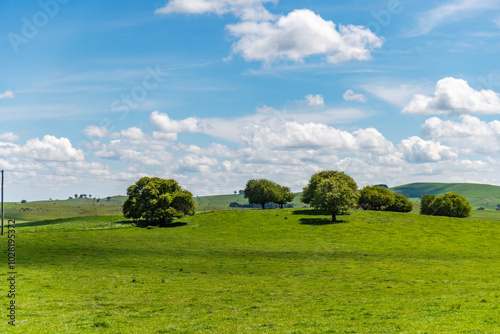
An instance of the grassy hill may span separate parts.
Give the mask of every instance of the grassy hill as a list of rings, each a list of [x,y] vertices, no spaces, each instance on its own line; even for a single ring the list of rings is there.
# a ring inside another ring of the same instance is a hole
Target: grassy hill
[[[285,209],[281,210],[247,210],[210,212],[180,219],[174,228],[141,229],[132,227],[101,230],[80,230],[81,220],[67,220],[79,230],[58,230],[33,233],[33,226],[19,227],[16,242],[16,286],[20,292],[16,298],[16,328],[8,328],[7,321],[0,323],[0,332],[27,333],[248,333],[496,333],[499,327],[500,241],[499,220],[470,218],[459,219],[384,212],[352,211],[337,224],[328,223],[329,217],[312,210]],[[0,279],[5,282],[9,275],[3,270]],[[480,212],[495,217],[500,218],[497,212]],[[7,236],[2,236],[0,243],[7,245]]]
[[[244,195],[240,194],[233,194],[229,195],[219,195],[209,196],[195,197],[195,202],[199,210],[205,207],[208,209],[211,207],[222,208],[228,208],[231,203],[235,202],[242,205],[248,204],[248,199],[244,198]],[[301,193],[297,193],[294,199],[290,204],[294,204],[294,208],[299,208],[310,207],[300,201]]]
[[[411,198],[419,200],[424,194],[442,195],[448,192],[454,192],[466,197],[473,207],[473,209],[477,209],[479,207],[483,207],[489,210],[495,210],[500,202],[500,187],[491,185],[464,183],[411,183],[413,184],[403,185],[389,189],[394,192],[402,194]]]
[[[77,199],[65,200],[43,201],[37,201],[25,203],[5,203],[5,219],[15,219],[21,221],[34,221],[47,220],[59,218],[98,216],[114,216],[122,214],[121,206],[126,197],[124,196],[113,196],[111,200],[101,199],[98,203],[96,199]]]

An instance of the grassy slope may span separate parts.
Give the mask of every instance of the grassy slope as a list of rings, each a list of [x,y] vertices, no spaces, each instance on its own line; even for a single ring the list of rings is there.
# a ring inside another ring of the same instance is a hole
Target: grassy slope
[[[185,226],[162,229],[127,229],[19,234],[17,239],[18,305],[18,322],[14,332],[23,333],[364,333],[494,333],[499,329],[500,285],[500,215],[495,212],[486,213],[490,219],[457,219],[382,212],[354,211],[340,224],[327,224],[326,217],[307,210],[248,210],[215,212],[184,218]],[[0,279],[5,282],[7,274],[3,270]],[[3,320],[0,331],[8,326]]]
[[[229,203],[236,202],[243,205],[248,203],[248,199],[244,198],[244,195],[238,194],[232,194],[228,195],[217,195],[211,196],[195,197],[195,202],[197,206],[204,206],[229,207]],[[298,193],[290,204],[292,204],[297,208],[301,208],[307,205],[301,202],[300,201],[300,197],[301,193]]]
[[[392,188],[390,190],[410,197],[411,198],[419,198],[425,194],[434,194],[439,195],[444,194],[447,192],[455,192],[467,198],[473,207],[474,210],[481,206],[487,209],[494,210],[500,202],[500,187],[498,186],[480,184],[460,183],[453,183],[449,184],[445,183],[415,183]]]

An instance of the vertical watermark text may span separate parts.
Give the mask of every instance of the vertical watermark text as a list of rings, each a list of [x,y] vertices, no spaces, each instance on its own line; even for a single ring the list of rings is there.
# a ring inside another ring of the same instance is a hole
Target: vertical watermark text
[[[8,276],[7,280],[9,283],[9,289],[8,293],[9,303],[7,309],[7,316],[9,325],[15,326],[16,314],[16,274],[17,276],[16,267],[16,229],[15,220],[8,220],[8,242],[7,246],[8,256]]]

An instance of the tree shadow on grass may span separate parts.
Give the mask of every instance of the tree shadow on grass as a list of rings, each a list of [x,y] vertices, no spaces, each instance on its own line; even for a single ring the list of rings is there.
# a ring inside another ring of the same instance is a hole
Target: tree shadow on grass
[[[184,222],[174,222],[162,224],[160,224],[157,222],[152,222],[144,220],[140,220],[136,222],[136,226],[140,228],[149,228],[147,229],[156,228],[173,228],[178,227],[185,226],[188,224]]]
[[[300,220],[300,224],[303,225],[321,226],[328,225],[333,225],[338,224],[347,223],[346,221],[342,220],[332,221],[331,219],[311,218],[301,218]]]

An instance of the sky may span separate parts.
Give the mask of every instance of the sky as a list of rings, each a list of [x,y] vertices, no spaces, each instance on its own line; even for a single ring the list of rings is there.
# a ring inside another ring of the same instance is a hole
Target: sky
[[[234,0],[102,1],[49,0],[29,1],[2,0],[0,6],[0,169],[5,170],[5,201],[64,199],[81,193],[99,197],[126,194],[126,189],[144,175],[174,179],[196,196],[232,193],[243,188],[250,178],[267,178],[300,192],[314,172],[333,169],[352,175],[359,187],[383,183],[391,187],[416,182],[470,182],[500,185],[500,62],[500,0],[456,0],[434,1],[396,0],[345,1],[307,0]]]

